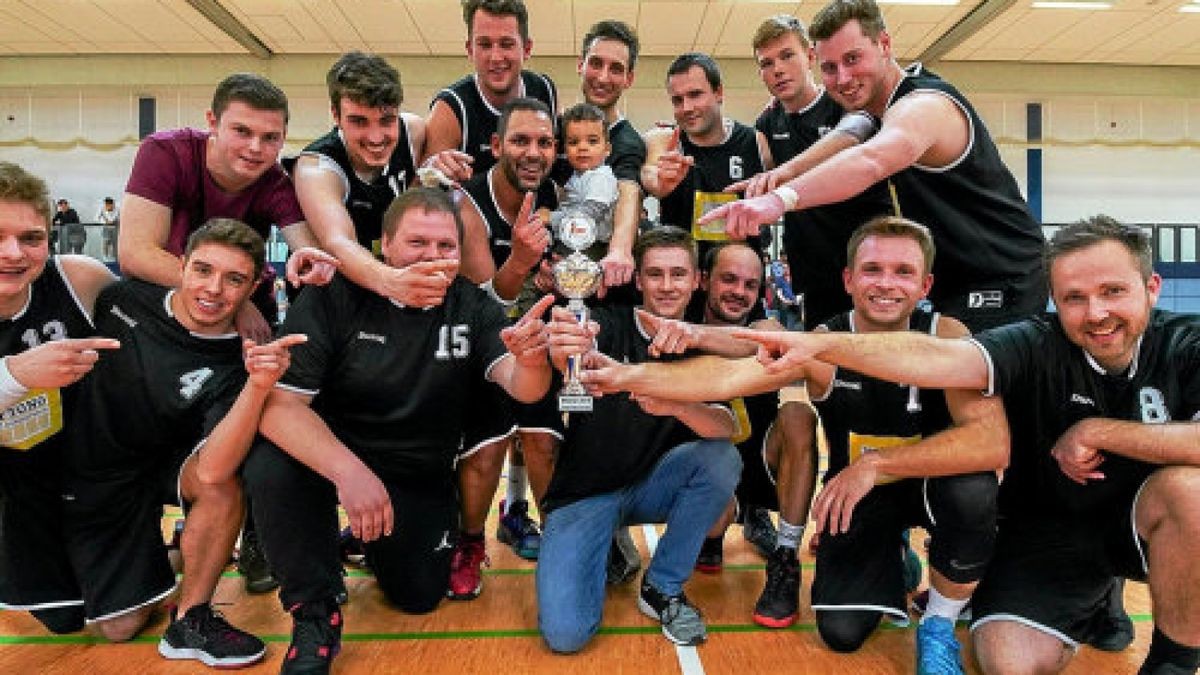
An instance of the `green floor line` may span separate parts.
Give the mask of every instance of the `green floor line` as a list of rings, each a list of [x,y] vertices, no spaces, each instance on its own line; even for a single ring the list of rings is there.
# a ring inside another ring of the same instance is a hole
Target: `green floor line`
[[[539,637],[539,630],[532,629],[503,629],[413,632],[348,633],[342,636],[343,642],[369,642],[468,639],[524,638]],[[83,645],[106,644],[103,640],[90,635],[75,634],[71,635],[42,635],[28,636],[0,635],[0,645]],[[771,629],[753,624],[709,624],[708,629],[709,633],[722,634],[772,632],[813,632],[817,629],[815,623],[798,623],[784,629]],[[647,635],[661,633],[660,627],[655,625],[635,626],[604,626],[599,629],[600,635]],[[289,643],[290,635],[272,634],[258,636],[266,642],[275,643]],[[143,634],[134,638],[131,643],[157,643],[162,635]],[[1149,614],[1132,614],[1131,619],[1136,623],[1147,623],[1152,620]],[[880,630],[913,630],[912,626],[900,627],[884,622]]]
[[[536,567],[527,568],[490,568],[482,570],[482,574],[486,576],[529,576],[535,574]],[[752,564],[732,564],[724,566],[723,571],[740,572],[761,571],[765,570],[765,565],[760,563]],[[374,576],[371,572],[359,569],[347,569],[346,574],[347,578],[370,578]],[[241,574],[233,569],[222,573],[223,578],[241,578]],[[801,568],[807,570],[815,569],[815,563],[802,563]]]

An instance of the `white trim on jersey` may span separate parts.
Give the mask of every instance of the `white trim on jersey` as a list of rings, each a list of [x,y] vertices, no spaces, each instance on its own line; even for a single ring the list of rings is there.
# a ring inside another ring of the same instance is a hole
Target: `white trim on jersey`
[[[467,141],[469,134],[468,119],[465,104],[459,96],[451,88],[446,88],[441,91],[450,95],[454,99],[460,113],[458,117],[460,121],[461,133],[461,137],[459,150],[467,154],[472,154],[467,151]]]
[[[328,170],[336,174],[341,180],[343,188],[343,194],[342,201],[344,205],[349,199],[351,187],[349,180],[341,166],[336,161],[324,154],[316,151],[302,151],[300,157],[309,156],[316,157],[318,161],[318,168],[324,170]],[[339,131],[339,139],[341,139],[340,129]]]
[[[98,617],[92,618],[86,618],[86,623],[94,623],[113,619],[133,612],[150,605],[161,601],[173,593],[179,585],[178,582],[174,582],[169,589],[139,604]]]
[[[995,621],[1008,621],[1018,623],[1054,637],[1070,647],[1073,652],[1078,651],[1079,643],[1073,640],[1066,635],[1055,629],[1018,615],[1007,613],[998,613],[979,618],[970,625],[969,630],[973,632],[983,625]]]
[[[542,427],[526,427],[518,426],[516,429],[518,433],[543,434],[553,436],[560,441],[564,439],[562,433],[552,428]]]
[[[500,363],[503,359],[511,357],[516,358],[511,352],[505,352],[496,358],[485,367],[484,376],[485,380],[494,382],[495,380],[491,377],[493,368]]]
[[[977,340],[969,336],[964,338],[979,349],[985,359],[988,375],[987,379],[988,383],[986,389],[982,392],[986,396],[992,396],[996,395],[995,367],[991,356],[987,349]]]
[[[513,424],[509,430],[499,435],[480,440],[476,445],[457,454],[453,464],[453,468],[457,468],[459,462],[470,457],[483,447],[511,437],[517,430],[516,424]]]
[[[0,602],[0,610],[11,611],[35,611],[77,606],[82,606],[85,602],[81,599],[76,600],[71,600],[57,601],[27,605],[17,605],[4,603]]]
[[[408,142],[408,149],[410,157],[410,162],[413,167],[419,167],[418,156],[416,149],[413,144],[413,135],[407,119],[404,113],[400,113],[400,123],[404,125],[405,135]]]
[[[930,524],[936,527],[937,523],[930,504],[928,490],[930,479],[926,477],[921,479],[921,488],[923,505],[926,515],[929,520]]]
[[[1144,333],[1138,337],[1134,350],[1133,358],[1126,374],[1126,379],[1131,380],[1136,376],[1142,343],[1145,336]],[[1084,357],[1091,368],[1097,373],[1101,375],[1109,375],[1108,371],[1096,361],[1094,357],[1087,351],[1083,350]]]
[[[974,121],[965,105],[960,101],[946,92],[935,89],[915,89],[904,96],[919,93],[933,93],[944,97],[951,101],[962,111],[968,123],[968,142],[962,153],[947,165],[939,167],[934,167],[923,165],[915,161],[911,166],[915,169],[931,173],[945,173],[955,168],[965,160],[972,150],[975,144],[976,135]]]
[[[489,244],[491,237],[491,229],[488,221],[478,203],[468,191],[460,188],[459,191],[462,195],[466,196],[478,214],[485,227],[486,232],[488,236]],[[489,192],[490,190],[490,180],[489,182]]]
[[[53,260],[58,273],[76,306],[92,328],[95,328],[95,326],[92,315],[84,306],[84,304],[80,299],[69,277],[66,273],[61,264],[61,257],[54,255]],[[19,314],[10,320],[16,320],[28,307],[29,303],[24,307]],[[32,283],[29,288],[29,292],[30,302],[32,299]]]
[[[13,316],[8,319],[10,321],[15,321],[21,318],[27,311],[32,304],[33,282],[31,282],[26,289],[26,299],[23,305]]]
[[[274,387],[282,390],[306,396],[315,397],[321,390],[309,390],[285,384],[277,381]]]
[[[841,604],[837,605],[821,604],[811,605],[813,611],[877,611],[888,615],[907,620],[908,616],[907,612],[893,607],[879,605],[865,604]]]

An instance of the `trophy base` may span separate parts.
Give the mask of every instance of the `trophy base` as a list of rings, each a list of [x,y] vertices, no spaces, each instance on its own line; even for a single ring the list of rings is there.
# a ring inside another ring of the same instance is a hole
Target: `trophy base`
[[[558,408],[560,412],[593,412],[594,398],[588,395],[564,394],[560,394],[558,398]]]

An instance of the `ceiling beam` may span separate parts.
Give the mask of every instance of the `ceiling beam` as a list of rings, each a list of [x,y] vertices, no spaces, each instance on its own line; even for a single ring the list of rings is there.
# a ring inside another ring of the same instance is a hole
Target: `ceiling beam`
[[[213,24],[255,56],[265,59],[270,58],[273,54],[269,48],[259,40],[257,36],[220,4],[219,0],[187,0],[188,4],[204,16]]]
[[[1000,14],[1015,4],[1017,0],[984,0],[980,3],[928,47],[917,57],[918,62],[929,63],[940,59],[974,35]]]

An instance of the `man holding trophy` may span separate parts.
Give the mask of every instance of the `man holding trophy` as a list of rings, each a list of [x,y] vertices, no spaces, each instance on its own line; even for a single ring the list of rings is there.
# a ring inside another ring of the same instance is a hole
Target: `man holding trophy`
[[[572,309],[555,307],[550,325],[550,355],[557,368],[568,372],[566,389],[559,402],[573,412],[544,502],[544,530],[537,575],[539,626],[546,644],[557,653],[573,653],[583,648],[600,626],[605,590],[605,571],[611,539],[618,527],[646,523],[667,523],[641,584],[638,608],[661,623],[664,635],[675,644],[695,645],[706,640],[706,629],[700,613],[685,597],[681,588],[690,575],[705,533],[727,504],[740,474],[741,459],[729,440],[734,428],[733,416],[725,404],[683,403],[623,394],[594,399],[591,412],[578,412],[588,406],[573,387],[569,358],[581,359],[584,366],[615,360],[636,363],[653,359],[648,327],[655,317],[681,319],[699,280],[696,247],[688,232],[667,226],[643,234],[634,246],[635,281],[642,296],[643,308],[616,305],[594,309],[590,319],[582,322]],[[571,298],[588,296],[603,272],[570,255],[555,269],[560,291]],[[577,250],[587,245],[587,220],[572,220],[558,232],[561,239]]]

